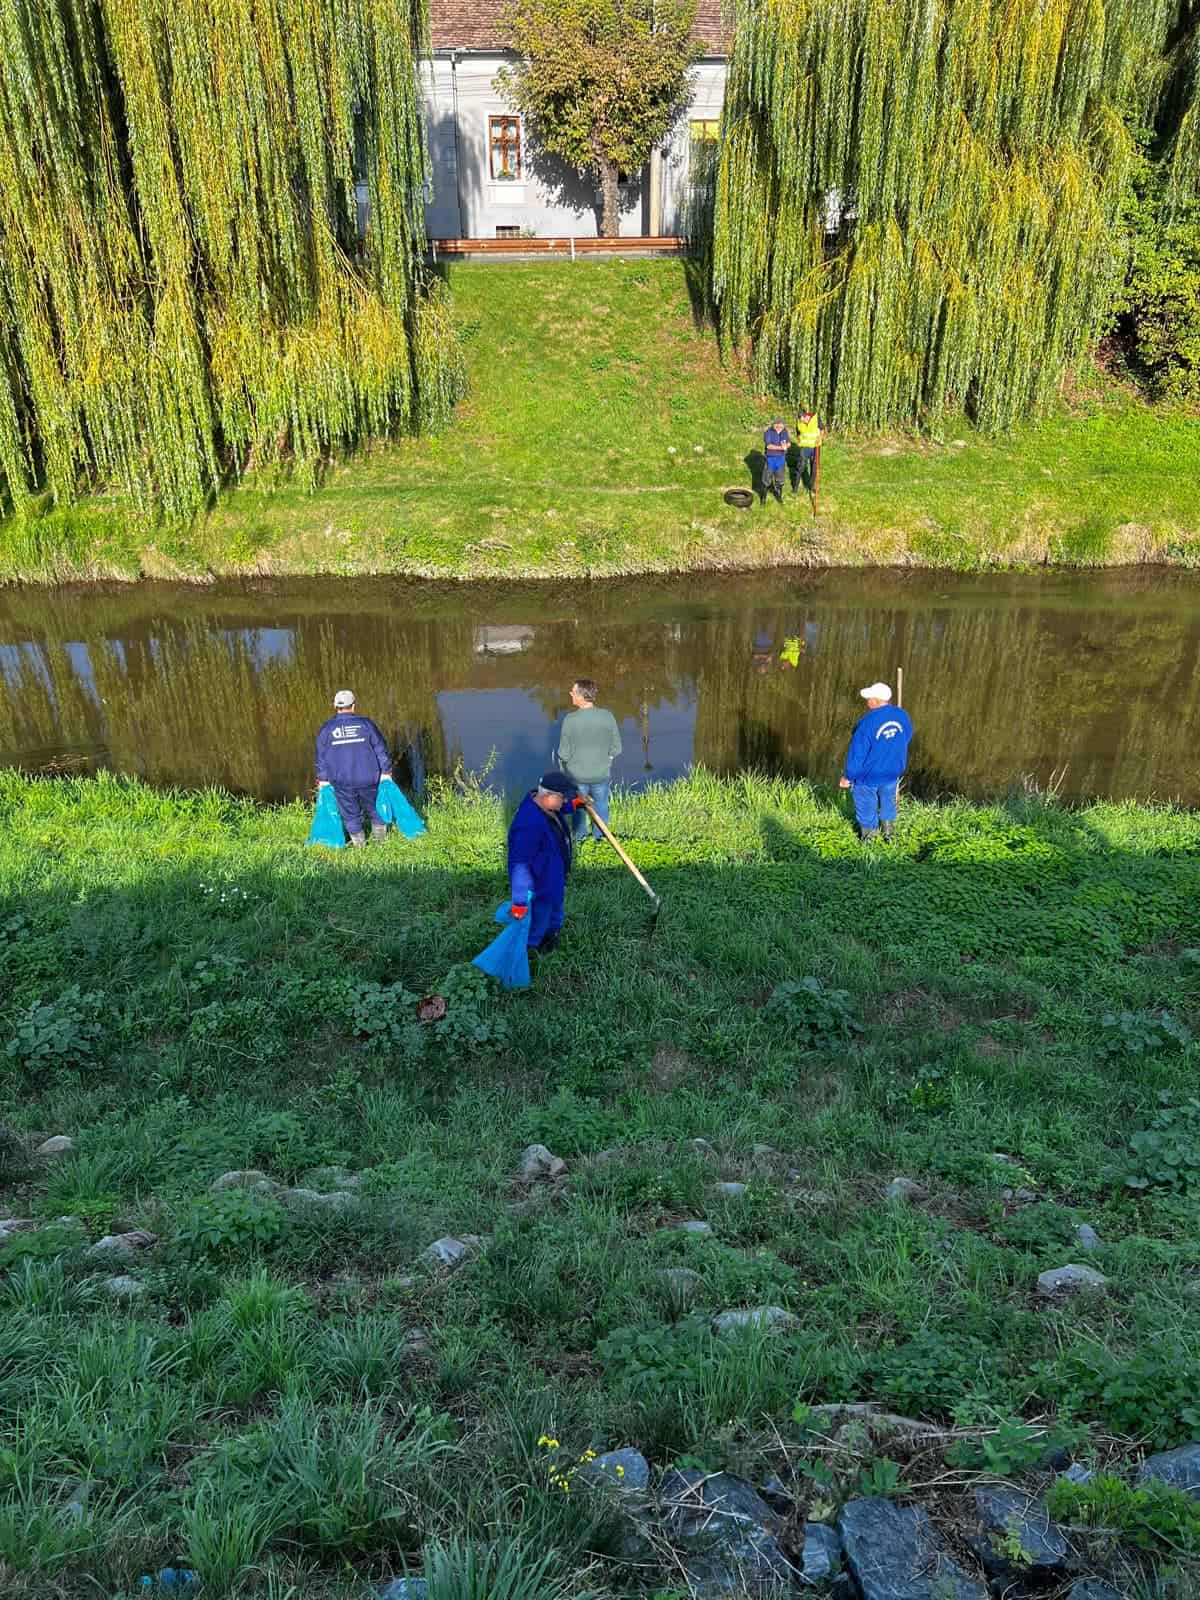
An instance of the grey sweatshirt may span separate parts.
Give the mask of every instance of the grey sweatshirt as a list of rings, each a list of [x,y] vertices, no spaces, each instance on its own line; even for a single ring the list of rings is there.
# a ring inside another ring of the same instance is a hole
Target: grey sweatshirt
[[[579,783],[603,783],[609,780],[612,762],[621,752],[622,746],[617,722],[612,713],[596,706],[571,712],[565,717],[560,738],[559,760],[568,775]]]

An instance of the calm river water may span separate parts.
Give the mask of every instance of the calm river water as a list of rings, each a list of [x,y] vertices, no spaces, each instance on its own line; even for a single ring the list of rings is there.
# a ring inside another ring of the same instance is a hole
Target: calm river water
[[[151,584],[0,592],[0,763],[36,770],[109,768],[160,784],[219,785],[275,801],[310,792],[313,736],[335,689],[349,685],[407,759],[407,780],[419,787],[427,773],[490,767],[492,782],[510,791],[528,784],[550,761],[573,677],[592,676],[621,722],[624,748],[615,776],[628,785],[672,778],[696,763],[724,773],[748,766],[836,780],[862,685],[904,667],[904,701],[917,723],[910,776],[916,792],[991,796],[1027,776],[1045,785],[1059,774],[1064,796],[1160,797],[1200,805],[1200,575],[1142,569],[1086,575],[964,577],[880,570],[631,581],[598,585],[461,587],[388,580],[272,580],[202,586]]]

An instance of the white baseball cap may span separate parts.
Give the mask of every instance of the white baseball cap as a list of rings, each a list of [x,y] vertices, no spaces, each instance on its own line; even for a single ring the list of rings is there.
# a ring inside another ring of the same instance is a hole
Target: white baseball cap
[[[335,693],[333,704],[335,709],[347,709],[355,706],[355,697],[353,692],[348,689],[341,689]]]
[[[866,700],[875,699],[886,702],[890,701],[892,697],[892,691],[886,683],[876,682],[860,690],[861,697]]]

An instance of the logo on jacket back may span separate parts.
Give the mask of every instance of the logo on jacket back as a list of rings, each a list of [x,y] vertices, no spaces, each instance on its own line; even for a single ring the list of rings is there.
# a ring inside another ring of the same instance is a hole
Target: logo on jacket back
[[[890,721],[884,723],[878,730],[876,734],[876,739],[890,739],[897,734],[903,734],[903,726],[896,721]]]
[[[359,724],[345,724],[339,723],[332,731],[332,739],[336,742],[362,742],[362,737]]]

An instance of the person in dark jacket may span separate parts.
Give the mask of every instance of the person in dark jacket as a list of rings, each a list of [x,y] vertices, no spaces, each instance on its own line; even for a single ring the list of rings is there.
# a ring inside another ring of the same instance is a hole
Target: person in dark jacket
[[[861,838],[866,842],[874,842],[882,832],[885,841],[893,838],[897,807],[898,781],[905,769],[909,743],[913,734],[912,721],[903,709],[891,705],[892,692],[888,685],[878,681],[859,692],[869,708],[856,724],[852,734],[840,787],[851,789]]]
[[[512,896],[511,915],[519,919],[529,915],[529,948],[549,952],[557,946],[565,912],[565,888],[572,861],[572,823],[574,810],[584,804],[572,779],[565,773],[554,769],[544,774],[537,787],[525,796],[515,814],[508,833],[508,868]]]
[[[356,713],[353,691],[343,689],[334,694],[334,715],[323,724],[316,735],[316,771],[319,786],[331,785],[352,845],[362,847],[365,843],[363,813],[371,824],[373,840],[386,839],[387,829],[376,809],[376,796],[380,779],[392,777],[392,762],[383,734],[373,721]]]

